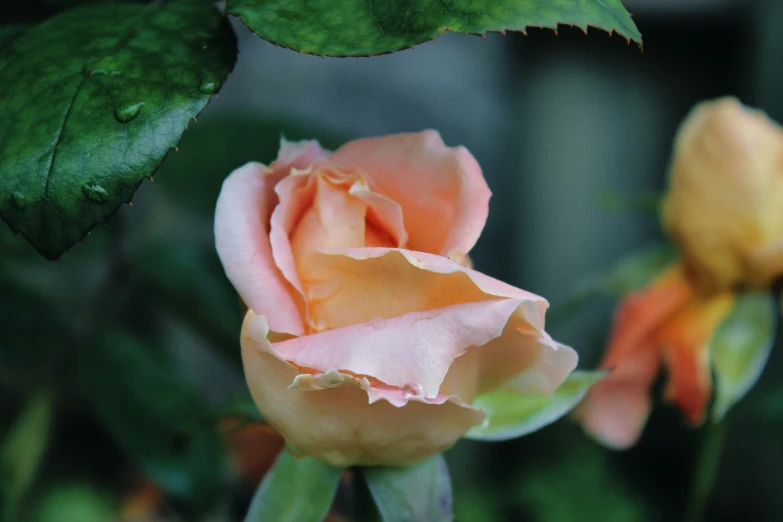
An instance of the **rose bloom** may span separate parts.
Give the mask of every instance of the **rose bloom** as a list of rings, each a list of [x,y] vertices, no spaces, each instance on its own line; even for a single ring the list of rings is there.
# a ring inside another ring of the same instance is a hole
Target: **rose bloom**
[[[691,113],[679,132],[675,147],[669,190],[664,202],[663,219],[666,228],[680,248],[692,277],[696,283],[707,290],[724,290],[740,284],[764,287],[783,274],[783,128],[760,111],[743,106],[734,98],[724,98],[699,104]]]
[[[650,389],[663,363],[669,368],[665,396],[679,406],[691,424],[698,425],[703,421],[712,393],[712,381],[709,342],[717,328],[732,310],[736,289],[741,286],[766,287],[783,275],[783,129],[760,111],[744,107],[733,97],[698,104],[686,118],[677,135],[670,174],[670,185],[663,205],[663,222],[682,253],[682,261],[665,271],[646,288],[625,297],[619,305],[603,368],[612,368],[613,372],[590,390],[577,413],[588,432],[611,447],[624,448],[636,443],[651,409]]]
[[[545,300],[468,268],[468,253],[478,239],[487,218],[490,193],[477,162],[465,148],[447,148],[436,131],[354,140],[330,154],[315,141],[292,143],[282,141],[278,159],[269,166],[251,162],[233,172],[224,183],[216,208],[215,229],[217,249],[227,275],[249,308],[242,328],[241,343],[246,377],[255,402],[270,425],[284,437],[290,449],[339,467],[354,465],[409,465],[448,448],[468,430],[484,421],[485,413],[470,404],[477,395],[503,386],[533,394],[551,394],[577,365],[576,352],[553,341],[544,329]]]

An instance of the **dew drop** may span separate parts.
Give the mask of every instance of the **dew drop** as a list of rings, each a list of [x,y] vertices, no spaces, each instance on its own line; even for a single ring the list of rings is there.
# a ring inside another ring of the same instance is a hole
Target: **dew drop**
[[[314,322],[312,326],[316,332],[320,332],[326,330],[328,326],[327,322],[324,318],[320,318],[315,321]]]
[[[129,122],[137,117],[144,102],[139,102],[137,103],[124,105],[117,108],[114,114],[115,118],[121,123],[125,123]]]
[[[108,192],[101,186],[93,182],[84,183],[81,188],[83,194],[91,203],[98,204],[106,203],[108,199]]]
[[[24,195],[19,191],[14,191],[11,195],[11,200],[13,205],[16,209],[20,211],[24,209],[27,205],[27,201]]]
[[[218,83],[212,79],[206,78],[199,84],[199,90],[206,94],[214,94],[218,89]]]
[[[89,72],[90,76],[97,75],[118,75],[122,74],[121,61],[112,56],[107,56],[94,63]]]
[[[403,386],[403,396],[407,399],[413,396],[422,396],[424,392],[422,384],[417,383],[408,383]]]
[[[375,318],[371,320],[370,319],[369,324],[372,328],[376,330],[380,330],[384,329],[387,325],[386,320],[385,320],[381,318]]]

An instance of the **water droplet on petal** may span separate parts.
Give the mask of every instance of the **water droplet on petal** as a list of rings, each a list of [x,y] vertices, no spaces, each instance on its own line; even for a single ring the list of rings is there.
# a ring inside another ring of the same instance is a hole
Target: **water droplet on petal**
[[[403,386],[403,397],[407,399],[413,396],[422,396],[424,392],[422,384],[417,383],[408,383]]]
[[[199,90],[204,93],[209,94],[214,94],[218,89],[218,83],[212,79],[206,78],[199,84]]]
[[[101,186],[93,182],[84,183],[81,188],[83,194],[91,203],[98,204],[106,203],[108,199],[108,192]]]
[[[374,329],[376,330],[380,330],[384,329],[387,325],[386,320],[385,320],[381,318],[376,318],[369,321],[369,325]]]
[[[24,209],[27,205],[27,201],[24,195],[19,191],[14,191],[11,195],[11,200],[13,205],[16,209],[20,211]]]
[[[144,105],[144,102],[139,102],[137,103],[124,105],[117,108],[114,115],[117,120],[122,123],[126,123],[136,118],[138,115],[142,106]]]
[[[316,332],[320,332],[326,330],[328,325],[326,320],[322,318],[321,318],[314,321],[313,326],[313,327]]]

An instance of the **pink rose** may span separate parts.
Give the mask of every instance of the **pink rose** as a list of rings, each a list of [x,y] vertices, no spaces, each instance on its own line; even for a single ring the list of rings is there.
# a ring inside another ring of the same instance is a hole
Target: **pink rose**
[[[331,154],[314,141],[293,143],[282,141],[278,159],[269,167],[254,162],[237,169],[226,179],[216,207],[215,229],[217,249],[227,274],[249,308],[240,337],[246,377],[255,402],[267,420],[294,449],[333,465],[409,465],[450,447],[464,432],[484,421],[485,413],[470,404],[477,395],[504,386],[528,393],[551,394],[575,367],[578,358],[573,350],[553,341],[544,330],[546,300],[467,268],[467,256],[486,223],[490,193],[477,162],[464,147],[447,148],[436,131],[354,140]]]

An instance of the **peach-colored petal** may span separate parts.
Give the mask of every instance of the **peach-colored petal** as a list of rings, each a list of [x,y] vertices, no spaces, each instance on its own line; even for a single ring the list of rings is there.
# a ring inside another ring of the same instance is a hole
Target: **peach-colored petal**
[[[300,170],[304,170],[316,162],[327,158],[331,153],[321,147],[317,140],[306,140],[290,142],[281,137],[278,156],[271,166],[275,172],[284,175],[289,175],[292,168]]]
[[[669,371],[669,376],[666,392],[667,398],[678,405],[683,411],[691,424],[697,425],[702,422],[711,397],[712,385],[709,349],[709,341],[719,325],[730,313],[734,300],[734,294],[724,293],[711,298],[695,300],[675,317],[666,323],[656,334],[656,340],[665,354]]]
[[[249,163],[235,171],[224,181],[216,208],[214,228],[217,251],[228,277],[248,306],[268,317],[272,330],[298,335],[303,333],[303,326],[296,303],[273,259],[269,239],[269,221],[272,210],[277,202],[274,187],[281,177],[272,173],[263,164]]]
[[[425,397],[435,397],[454,361],[474,346],[477,353],[477,390],[483,391],[497,387],[513,379],[521,392],[548,393],[554,391],[576,365],[577,356],[571,349],[553,342],[543,330],[546,300],[476,272],[444,257],[398,249],[366,248],[308,253],[303,259],[300,269],[308,298],[308,315],[320,334],[276,344],[274,348],[284,358],[300,366],[325,371],[332,368],[370,376],[396,387],[421,388]]]
[[[299,366],[324,371],[331,369],[346,370],[355,374],[371,376],[385,383],[402,388],[407,387],[419,394],[418,389],[427,398],[435,397],[453,360],[472,346],[482,346],[500,335],[511,316],[522,302],[510,299],[456,305],[429,311],[411,313],[399,317],[335,329],[286,341],[273,345],[275,352],[281,357]]]
[[[528,319],[539,332],[544,330],[544,315],[548,305],[544,298],[509,285],[442,256],[400,249],[380,248],[352,248],[310,252],[301,259],[299,268],[302,281],[307,293],[309,316],[323,323],[322,329],[342,327],[367,322],[378,318],[386,319],[413,312],[430,310],[456,304],[504,298],[512,298],[533,302]]]
[[[368,225],[374,226],[381,233],[389,236],[392,240],[388,246],[397,247],[403,247],[408,241],[408,235],[403,222],[403,212],[399,203],[381,194],[372,191],[362,177],[352,184],[349,190],[350,194],[364,201],[368,206]],[[365,244],[364,246],[377,246]]]
[[[283,179],[276,185],[275,190],[280,202],[274,210],[271,217],[271,229],[269,235],[274,262],[280,270],[285,278],[299,293],[303,294],[290,241],[290,236],[296,225],[312,203],[315,197],[317,177],[308,175],[292,175]]]
[[[403,209],[404,224],[409,236],[408,249],[446,255],[467,253],[476,242],[485,224],[488,213],[488,203],[491,193],[487,186],[478,163],[464,147],[448,148],[436,131],[428,130],[420,133],[396,135],[352,141],[340,148],[330,157],[329,162],[346,169],[359,169],[367,174],[372,190],[384,194],[400,204]]]
[[[348,191],[327,181],[324,177],[317,176],[315,194],[312,206],[306,210],[299,220],[290,240],[294,260],[298,262],[307,252],[319,249],[363,247],[365,239],[365,218],[368,206],[365,202],[350,195]]]
[[[481,411],[447,399],[438,405],[412,398],[400,408],[385,400],[369,404],[368,393],[361,379],[351,379],[334,371],[324,379],[326,386],[310,386],[311,392],[288,388],[295,381],[312,381],[313,377],[301,376],[300,371],[274,354],[266,337],[268,330],[266,319],[249,311],[245,319],[241,340],[245,373],[253,398],[266,419],[294,448],[336,467],[347,467],[353,465],[384,465],[399,466],[410,465],[451,447],[469,428],[482,422],[484,417]],[[398,395],[403,392],[380,390],[372,393]]]
[[[639,438],[648,418],[652,405],[650,394],[650,388],[660,368],[661,359],[658,350],[647,341],[636,345],[637,354],[609,375],[602,381],[593,386],[574,414],[580,419],[585,430],[603,444],[614,449],[626,449],[633,445]],[[618,376],[614,376],[621,368],[623,372]]]
[[[624,298],[618,308],[608,350],[601,367],[613,370],[608,376],[593,386],[576,412],[587,431],[608,446],[620,449],[628,447],[637,440],[646,422],[651,406],[649,390],[659,370],[661,354],[658,344],[652,342],[653,333],[681,310],[694,297],[694,291],[688,282],[680,265],[675,265],[660,276],[649,287]]]

